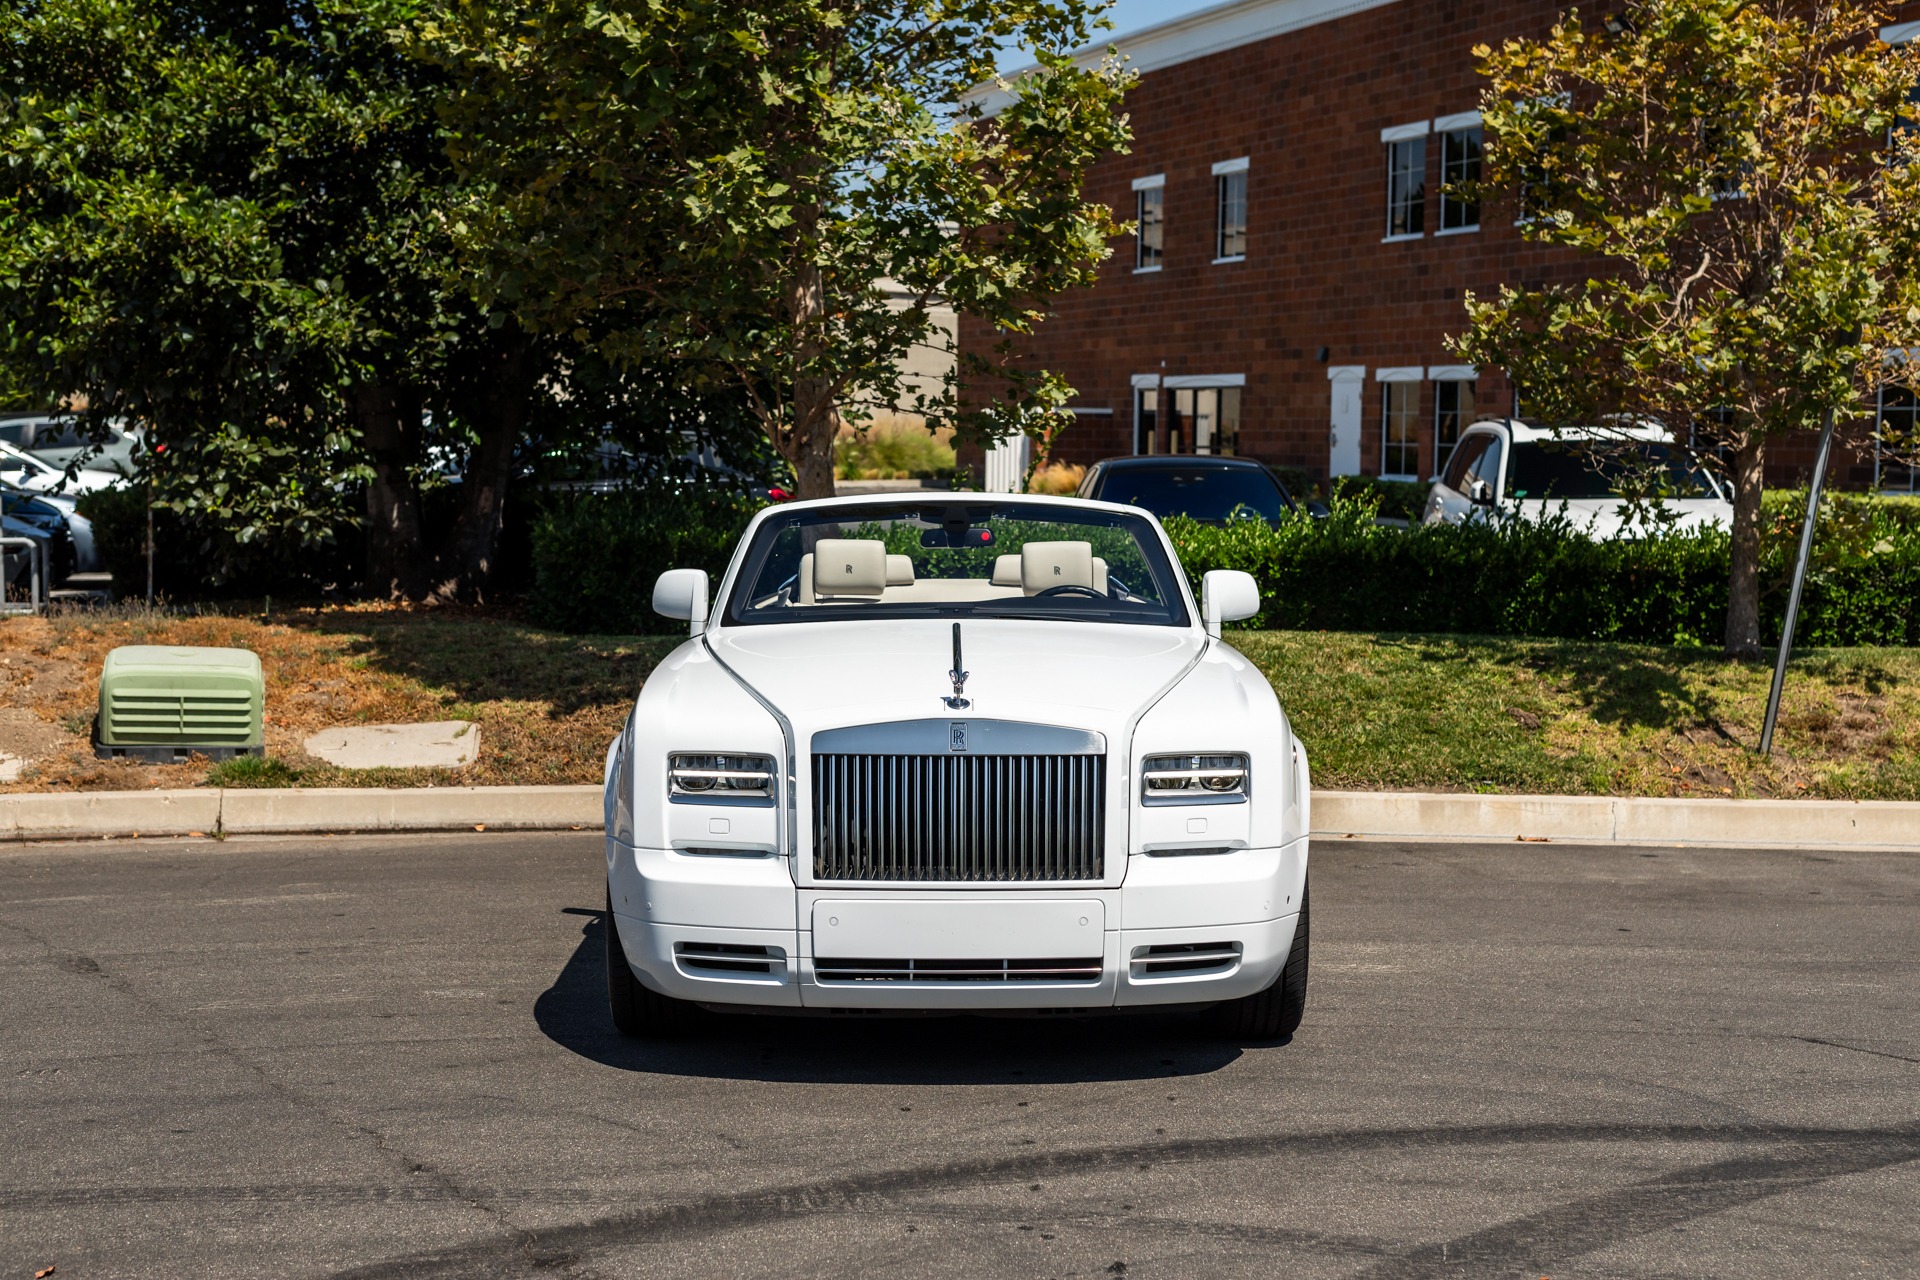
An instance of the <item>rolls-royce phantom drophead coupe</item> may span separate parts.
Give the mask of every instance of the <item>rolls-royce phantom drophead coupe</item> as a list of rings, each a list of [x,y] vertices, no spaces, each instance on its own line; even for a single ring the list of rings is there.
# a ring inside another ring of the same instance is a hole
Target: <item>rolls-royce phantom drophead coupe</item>
[[[1256,583],[1237,570],[1206,573],[1197,602],[1161,525],[1140,508],[1065,498],[925,492],[780,504],[757,514],[714,591],[704,570],[671,569],[654,585],[654,609],[689,621],[691,634],[649,677],[606,761],[607,971],[613,1023],[627,1035],[680,1031],[695,1009],[1015,1014],[1206,1008],[1218,1030],[1254,1039],[1292,1034],[1303,1014],[1308,964],[1309,762],[1267,680],[1221,636],[1221,624],[1258,612]]]

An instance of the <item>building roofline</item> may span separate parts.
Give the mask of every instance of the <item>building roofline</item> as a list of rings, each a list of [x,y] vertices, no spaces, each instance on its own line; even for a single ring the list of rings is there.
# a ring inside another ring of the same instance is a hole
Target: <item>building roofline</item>
[[[1135,72],[1150,72],[1398,2],[1394,0],[1226,0],[1222,3],[1092,44],[1072,55],[1080,66],[1095,65],[1105,57],[1109,48],[1116,49]],[[1011,93],[992,84],[982,86],[976,97],[986,115],[994,115],[1012,100]],[[1001,77],[1011,83],[1035,68],[1029,64]]]

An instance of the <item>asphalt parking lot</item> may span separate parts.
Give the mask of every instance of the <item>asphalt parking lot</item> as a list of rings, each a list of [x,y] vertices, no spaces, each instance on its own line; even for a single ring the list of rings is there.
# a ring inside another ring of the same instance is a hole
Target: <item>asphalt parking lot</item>
[[[1314,850],[1314,966],[1306,1022],[1290,1044],[1209,1043],[1176,1020],[852,1022],[761,1018],[723,1020],[690,1042],[637,1047],[613,1036],[602,1013],[597,835],[47,845],[0,852],[0,1277],[178,1276],[1324,1276],[1328,1277],[1920,1275],[1920,856],[1342,842]]]

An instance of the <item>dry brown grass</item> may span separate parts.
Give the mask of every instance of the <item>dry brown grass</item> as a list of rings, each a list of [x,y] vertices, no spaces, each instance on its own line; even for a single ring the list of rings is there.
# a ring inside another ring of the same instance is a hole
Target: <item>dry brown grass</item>
[[[537,630],[496,614],[459,610],[348,606],[304,609],[273,614],[215,613],[188,615],[122,610],[0,622],[0,747],[34,759],[27,773],[7,790],[131,789],[198,785],[210,772],[205,762],[160,766],[94,759],[89,741],[101,663],[111,647],[140,643],[240,647],[259,653],[266,674],[267,754],[287,763],[300,785],[476,785],[598,782],[605,750],[648,672],[675,643],[672,639],[573,637]],[[329,726],[470,719],[482,729],[477,763],[460,771],[410,770],[348,771],[311,759],[301,747],[307,736]],[[17,729],[33,723],[47,735],[32,743]]]

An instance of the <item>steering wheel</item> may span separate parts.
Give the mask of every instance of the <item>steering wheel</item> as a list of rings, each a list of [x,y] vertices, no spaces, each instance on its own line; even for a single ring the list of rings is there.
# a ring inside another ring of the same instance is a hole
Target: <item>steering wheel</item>
[[[1079,584],[1063,584],[1047,588],[1034,594],[1033,599],[1041,599],[1075,593],[1092,598],[1104,598],[1102,593],[1091,587]]]

